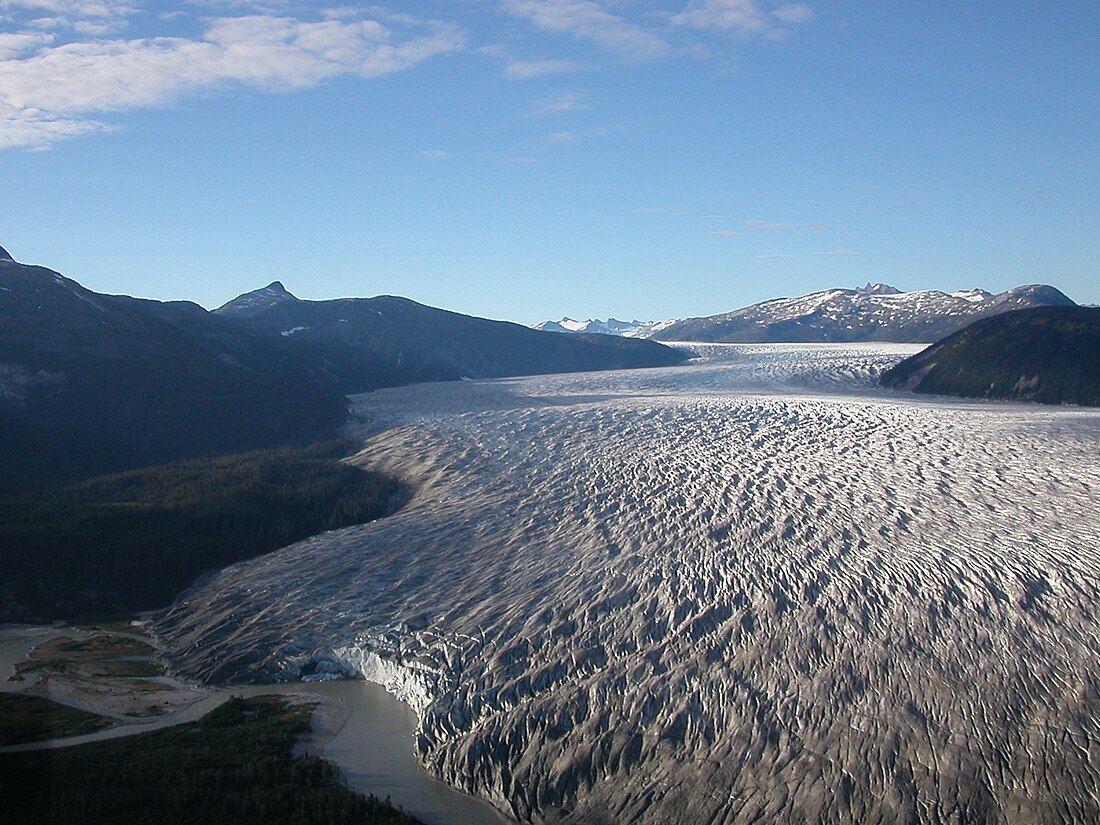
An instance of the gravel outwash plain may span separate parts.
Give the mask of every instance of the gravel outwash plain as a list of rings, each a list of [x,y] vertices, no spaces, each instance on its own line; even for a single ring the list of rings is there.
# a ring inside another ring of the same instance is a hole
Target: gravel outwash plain
[[[920,347],[889,345],[700,345],[701,361],[675,368],[412,386],[360,396],[360,434],[373,468],[397,473],[416,488],[410,505],[388,519],[319,536],[222,573],[186,594],[156,624],[182,672],[206,681],[296,679],[304,672],[341,672],[383,681],[422,716],[415,748],[428,769],[524,821],[586,823],[1063,823],[1100,822],[1100,411],[922,398],[876,389],[877,374]]]

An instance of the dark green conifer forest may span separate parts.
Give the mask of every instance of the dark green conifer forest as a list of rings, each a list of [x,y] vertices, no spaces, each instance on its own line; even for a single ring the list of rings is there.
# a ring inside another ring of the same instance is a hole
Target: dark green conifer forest
[[[165,606],[202,573],[266,553],[324,531],[369,521],[386,514],[400,502],[401,486],[395,479],[347,465],[338,460],[347,445],[333,443],[306,448],[285,448],[187,461],[51,487],[0,495],[0,621],[42,621],[110,618]]]
[[[272,696],[230,700],[196,723],[96,743],[57,749],[0,755],[0,817],[6,825],[276,825],[415,825],[419,821],[377,798],[356,793],[342,786],[337,768],[319,758],[291,755],[296,740],[308,729],[311,705],[290,705],[285,698]]]

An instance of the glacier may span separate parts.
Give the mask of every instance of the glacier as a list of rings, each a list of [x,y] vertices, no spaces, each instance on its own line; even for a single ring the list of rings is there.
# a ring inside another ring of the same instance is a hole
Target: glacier
[[[179,672],[210,683],[358,676],[382,683],[415,708],[420,720],[413,747],[425,768],[522,821],[579,823],[900,822],[1088,822],[1100,820],[1100,411],[916,397],[877,388],[877,374],[920,347],[900,345],[690,345],[701,357],[682,367],[415,385],[356,396],[357,463],[399,475],[414,491],[408,506],[385,520],[324,534],[217,574],[186,593],[155,622]]]

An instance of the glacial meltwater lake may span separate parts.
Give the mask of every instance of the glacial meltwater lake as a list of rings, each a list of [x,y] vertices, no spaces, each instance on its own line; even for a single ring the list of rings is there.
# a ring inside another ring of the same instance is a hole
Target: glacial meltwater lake
[[[512,822],[487,803],[456,791],[445,783],[430,776],[416,761],[413,754],[412,739],[417,720],[411,708],[387,692],[383,686],[359,680],[343,680],[296,686],[349,704],[351,714],[340,731],[323,749],[323,757],[337,764],[351,788],[384,799],[388,796],[392,802],[429,825],[507,825]]]

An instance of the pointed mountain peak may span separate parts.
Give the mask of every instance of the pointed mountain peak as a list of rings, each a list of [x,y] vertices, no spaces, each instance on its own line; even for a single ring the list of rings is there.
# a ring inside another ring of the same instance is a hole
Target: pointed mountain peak
[[[14,260],[8,252],[2,247],[0,247],[0,261],[5,261],[14,262]]]
[[[262,293],[280,298],[297,300],[296,296],[292,295],[284,286],[281,281],[276,280],[260,290],[254,292]]]
[[[281,282],[276,280],[264,287],[241,295],[215,310],[216,314],[234,317],[247,317],[252,316],[274,305],[288,301],[299,301],[296,297],[287,290]]]

